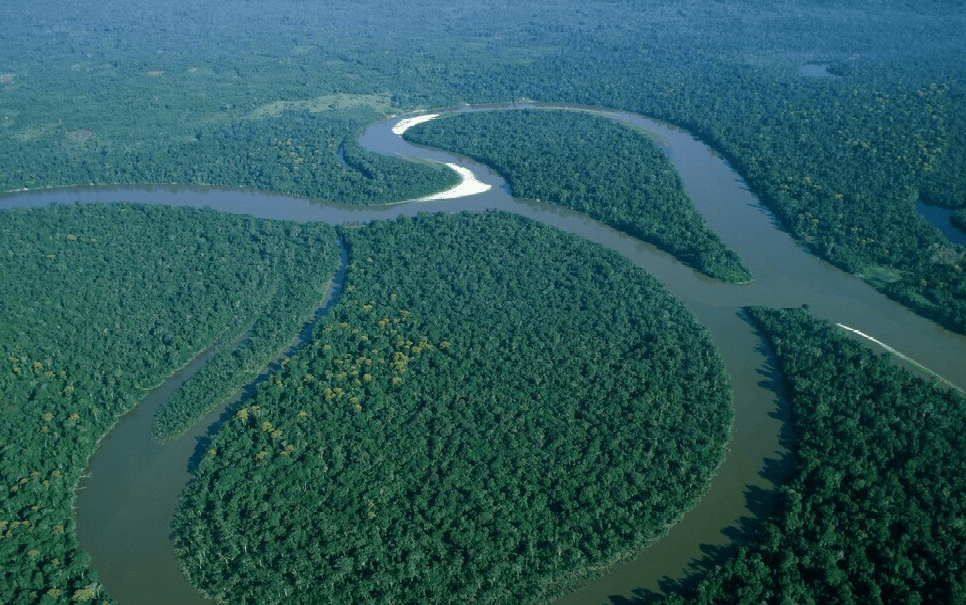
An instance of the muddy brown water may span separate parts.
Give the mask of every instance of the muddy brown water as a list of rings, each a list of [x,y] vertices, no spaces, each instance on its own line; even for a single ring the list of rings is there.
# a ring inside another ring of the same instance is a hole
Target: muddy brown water
[[[966,387],[966,337],[949,332],[884,297],[862,281],[813,256],[781,230],[724,159],[685,131],[632,114],[598,111],[653,133],[681,176],[689,195],[712,229],[739,254],[756,277],[753,283],[738,285],[714,281],[678,263],[671,256],[575,212],[543,203],[512,199],[503,179],[482,165],[450,153],[410,145],[389,130],[398,118],[369,127],[359,140],[368,149],[460,164],[494,187],[486,193],[460,199],[367,208],[250,191],[178,186],[86,187],[8,194],[0,196],[0,207],[33,206],[81,201],[120,201],[195,206],[271,218],[342,223],[388,219],[420,212],[500,209],[521,214],[595,241],[624,255],[662,281],[709,330],[721,352],[734,389],[735,421],[727,458],[699,503],[650,549],[556,602],[560,605],[642,603],[698,573],[753,531],[757,519],[768,513],[775,488],[790,468],[788,411],[770,356],[739,310],[745,305],[796,306],[807,304],[813,315],[855,328],[888,344],[961,387]],[[186,583],[170,543],[170,523],[181,490],[189,478],[188,464],[197,442],[220,413],[214,412],[185,437],[162,446],[151,442],[149,428],[154,409],[186,377],[182,372],[153,392],[104,438],[77,493],[77,527],[81,546],[88,551],[106,589],[123,605],[207,603]]]

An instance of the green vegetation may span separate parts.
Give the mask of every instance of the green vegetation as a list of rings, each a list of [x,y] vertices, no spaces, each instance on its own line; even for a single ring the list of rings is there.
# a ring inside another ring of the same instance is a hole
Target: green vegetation
[[[827,0],[787,7],[755,0],[710,4],[696,0],[673,0],[657,6],[622,0],[590,9],[585,2],[558,2],[548,6],[498,0],[476,4],[331,2],[318,6],[295,0],[271,2],[159,0],[147,11],[116,0],[48,4],[27,4],[6,14],[0,43],[0,190],[78,183],[173,181],[264,188],[350,202],[390,201],[439,187],[453,175],[393,159],[371,174],[338,156],[364,124],[403,110],[531,99],[635,110],[690,129],[724,153],[789,231],[831,262],[860,276],[876,266],[896,270],[901,277],[881,290],[959,333],[966,332],[966,275],[940,234],[915,215],[915,198],[956,209],[965,207],[966,146],[966,14],[958,4],[940,1],[859,3]],[[830,77],[804,77],[800,68],[807,63],[826,63]]]
[[[506,178],[515,196],[542,200],[575,209],[644,241],[650,242],[674,255],[684,263],[713,277],[730,281],[749,281],[752,277],[733,250],[726,247],[707,227],[685,192],[679,176],[656,144],[639,132],[604,117],[563,111],[526,110],[466,113],[447,116],[408,129],[404,135],[407,140],[458,152],[491,166]]]
[[[255,245],[277,250],[270,264],[253,267],[254,271],[246,276],[257,310],[249,311],[250,322],[236,321],[222,349],[178,389],[172,395],[157,412],[151,431],[160,440],[168,440],[177,436],[192,426],[215,407],[256,378],[294,337],[315,309],[321,304],[327,285],[325,276],[335,275],[339,259],[331,228],[316,224],[292,224],[266,235],[253,229],[248,233],[227,236],[224,262],[236,263],[235,246],[241,237],[250,238]],[[236,347],[229,344],[235,339],[241,339]],[[230,304],[219,300],[218,305]],[[247,315],[239,313],[239,319]]]
[[[0,190],[92,183],[201,183],[266,189],[355,203],[395,201],[449,186],[452,173],[363,152],[353,142],[362,126],[403,110],[519,100],[577,103],[636,111],[688,128],[723,153],[786,228],[819,255],[949,328],[966,334],[966,253],[915,216],[915,198],[954,209],[957,224],[966,226],[966,41],[962,3],[937,1],[767,3],[760,0],[533,4],[500,0],[454,4],[443,0],[409,3],[206,0],[156,0],[153,4],[80,0],[24,4],[4,11],[0,38]],[[193,221],[248,221],[190,213],[174,227],[154,218],[142,229],[97,232],[97,210],[58,230],[65,238],[33,237],[41,228],[22,221],[49,214],[3,213],[4,233],[0,334],[8,365],[1,384],[0,470],[6,489],[0,535],[4,596],[18,604],[86,597],[95,580],[73,540],[69,493],[97,437],[152,384],[212,342],[229,342],[241,325],[256,326],[258,281],[234,273],[236,251],[257,265],[286,246],[281,235],[267,239],[266,257],[237,251],[260,245],[242,238],[229,253],[213,250],[222,234]],[[948,575],[928,597],[960,599],[961,573],[937,552],[959,539],[962,520],[941,507],[929,541],[894,520],[871,520],[877,541],[862,553],[844,546],[838,563],[873,595],[872,578],[899,602],[930,572],[921,563],[931,556]],[[845,594],[824,552],[804,551],[808,582],[829,570],[827,585]],[[869,493],[912,484],[896,457],[881,483],[862,478]],[[193,255],[161,267],[156,251],[184,237]],[[861,406],[863,428],[896,421],[889,408]],[[803,63],[828,63],[831,77],[803,77]],[[337,573],[362,575],[360,559],[351,554]],[[831,516],[813,507],[806,525],[820,528]],[[294,578],[269,578],[258,570],[246,570],[270,587]],[[432,363],[457,363],[437,348],[425,356]],[[175,284],[173,291],[147,295],[146,284]],[[99,249],[115,240],[128,242],[104,258]],[[431,329],[412,328],[411,335],[434,342]],[[277,457],[267,449],[263,463],[279,464],[293,455]],[[878,501],[882,516],[894,514],[893,502]],[[124,268],[104,265],[126,256],[134,255]],[[422,252],[387,264],[424,261]],[[556,583],[559,569],[535,570]],[[868,518],[855,514],[856,537]],[[126,210],[125,217],[166,210]],[[249,222],[274,233],[278,224]],[[195,412],[172,408],[172,419]],[[242,301],[239,314],[225,301]],[[939,493],[929,486],[917,498]],[[298,259],[318,259],[300,249]],[[444,335],[456,344],[462,333]]]
[[[191,143],[165,141],[154,144],[162,148],[146,152],[136,147],[112,147],[95,140],[73,141],[69,132],[66,142],[52,150],[48,161],[56,168],[48,168],[46,164],[33,164],[29,156],[12,155],[3,167],[21,176],[21,180],[0,184],[5,189],[13,185],[35,188],[66,184],[165,183],[216,185],[285,192],[312,198],[331,199],[346,203],[361,204],[383,203],[416,198],[449,188],[459,182],[458,174],[441,165],[414,162],[372,153],[358,147],[357,136],[364,126],[386,116],[368,109],[319,112],[292,110],[280,115],[261,115],[229,124],[200,125]]]
[[[266,310],[280,311],[268,302],[280,284],[300,284],[299,273],[314,275],[315,290],[301,286],[290,293],[301,297],[297,306],[303,313],[321,296],[334,253],[334,232],[327,226],[299,226],[201,210],[168,207],[94,204],[0,211],[0,253],[4,259],[0,277],[0,351],[0,561],[4,603],[19,604],[77,600],[100,591],[96,574],[89,569],[89,556],[78,549],[74,528],[73,491],[100,437],[152,387],[204,349],[261,320],[285,325],[289,317],[266,317]],[[283,334],[274,344],[277,349],[292,336]]]
[[[520,217],[493,214],[425,215],[344,231],[352,256],[343,295],[309,345],[275,374],[214,438],[183,498],[175,523],[177,550],[191,581],[209,596],[231,603],[466,602],[525,603],[543,599],[647,546],[696,502],[723,456],[731,419],[730,391],[722,365],[704,329],[658,283],[625,260],[593,244]]]
[[[773,349],[792,400],[796,437],[797,474],[782,488],[778,513],[764,524],[756,543],[740,548],[736,557],[706,578],[688,598],[672,597],[669,603],[798,603],[802,604],[889,603],[958,603],[966,596],[966,501],[961,497],[966,489],[963,427],[966,423],[966,398],[921,379],[893,364],[887,355],[875,355],[834,327],[814,319],[803,309],[779,310],[756,308],[749,311]]]
[[[951,221],[953,225],[964,232],[966,232],[966,208],[962,208],[955,211],[951,216]]]

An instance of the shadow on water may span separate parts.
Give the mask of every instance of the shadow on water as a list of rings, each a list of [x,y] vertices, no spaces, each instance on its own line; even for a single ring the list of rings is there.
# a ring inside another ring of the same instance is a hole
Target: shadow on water
[[[951,220],[953,212],[952,209],[928,205],[920,200],[916,201],[916,211],[918,215],[935,227],[944,235],[949,242],[966,247],[966,232],[958,228]]]
[[[339,301],[341,296],[348,264],[348,252],[343,240],[340,236],[337,240],[340,254],[339,266],[332,280],[332,284],[323,303],[318,307],[312,319],[307,322],[282,355],[271,364],[253,380],[240,389],[238,393],[227,403],[218,419],[209,425],[204,434],[196,438],[196,445],[188,463],[188,471],[194,474],[216,434],[231,419],[242,404],[252,399],[256,393],[259,386],[272,374],[281,369],[283,360],[294,355],[306,344],[310,342],[317,325]]]
[[[648,604],[663,597],[662,592],[684,592],[734,552],[735,546],[712,543],[717,539],[749,543],[778,502],[778,487],[794,467],[792,456],[781,453],[794,443],[788,404],[771,352],[743,314],[735,311],[743,305],[793,306],[807,300],[820,317],[871,329],[947,375],[962,375],[961,361],[965,341],[915,317],[873,292],[856,278],[842,278],[838,269],[812,261],[802,245],[787,243],[774,216],[760,208],[738,177],[691,134],[640,117],[628,116],[629,123],[642,124],[666,140],[690,194],[715,231],[734,243],[744,259],[757,261],[755,286],[738,288],[711,286],[638,242],[632,246],[576,213],[512,200],[506,195],[509,187],[495,175],[477,167],[496,187],[488,194],[462,200],[370,208],[307,204],[304,200],[273,195],[206,189],[111,188],[112,195],[143,202],[209,206],[225,211],[299,220],[322,220],[338,225],[414,215],[422,211],[499,208],[529,216],[609,246],[670,284],[711,329],[722,352],[736,391],[736,433],[729,453],[709,491],[685,519],[636,559],[644,564],[611,572],[591,592],[575,593],[557,605]],[[128,562],[140,555],[142,519],[138,519],[135,531],[110,518],[117,507],[113,494],[105,491],[87,516],[98,517],[97,538],[106,543],[103,566],[135,595],[125,602],[187,603],[195,591],[184,589],[167,602],[142,598],[161,591],[177,577],[187,586],[168,540],[153,542],[150,565],[136,568]],[[263,377],[243,390],[225,411],[217,412],[181,442],[185,450],[173,452],[171,467],[185,475],[185,460],[193,470],[216,432],[252,394]],[[9,200],[0,195],[0,204],[29,205],[77,201],[82,195],[101,200],[106,190],[72,189],[43,195],[24,194]],[[378,143],[380,153],[436,157],[422,149],[416,154],[391,132],[389,122],[369,127],[366,145]],[[343,247],[342,269],[333,282],[333,289],[298,342],[305,342],[319,319],[339,298],[347,255]],[[132,486],[150,496],[143,508],[157,508],[155,486],[136,483],[148,473],[129,468]],[[170,518],[167,513],[151,521],[162,528],[152,534],[170,533]],[[130,468],[132,456],[125,450],[107,461]],[[165,483],[182,487],[188,479],[179,475]],[[105,467],[102,477],[116,474],[114,467]],[[176,498],[166,511],[177,507]]]
[[[685,595],[694,590],[701,580],[734,557],[738,548],[756,541],[763,524],[773,515],[780,500],[780,489],[794,472],[796,465],[794,453],[795,436],[791,418],[790,400],[773,352],[764,338],[759,334],[756,349],[767,362],[757,371],[760,377],[759,386],[775,393],[778,407],[768,414],[781,423],[779,441],[784,452],[776,452],[778,456],[765,458],[758,475],[771,486],[745,485],[743,492],[746,512],[750,513],[739,518],[736,524],[721,530],[730,542],[720,545],[700,544],[701,558],[691,561],[681,578],[676,579],[666,576],[659,580],[660,592],[638,587],[630,591],[630,595],[608,595],[609,603],[601,605],[651,605],[662,602],[668,594]],[[757,332],[757,328],[745,312],[741,311],[737,314]]]

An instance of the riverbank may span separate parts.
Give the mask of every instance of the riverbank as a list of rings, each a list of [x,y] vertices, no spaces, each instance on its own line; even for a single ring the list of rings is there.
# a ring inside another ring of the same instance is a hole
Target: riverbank
[[[386,152],[466,165],[493,188],[476,197],[379,208],[348,207],[338,204],[318,204],[292,197],[252,192],[183,187],[114,188],[70,190],[2,196],[0,205],[40,205],[112,198],[158,204],[211,206],[222,211],[301,220],[322,220],[335,224],[389,219],[435,210],[459,211],[498,208],[528,216],[598,242],[623,254],[665,283],[709,329],[723,355],[735,392],[735,430],[728,457],[701,503],[635,563],[613,571],[567,601],[576,604],[610,601],[610,595],[620,594],[632,599],[644,592],[660,592],[665,578],[681,578],[698,569],[708,547],[729,545],[745,518],[757,516],[749,496],[769,494],[776,483],[760,475],[787,451],[787,439],[783,437],[780,392],[768,359],[759,352],[760,340],[737,312],[745,305],[796,306],[807,302],[814,314],[875,333],[944,376],[965,377],[966,342],[891,301],[854,278],[808,254],[776,226],[744,184],[719,156],[684,131],[630,114],[623,117],[660,135],[692,199],[711,227],[747,261],[758,279],[754,284],[737,287],[704,279],[659,251],[570,211],[545,204],[511,200],[500,186],[500,178],[482,166],[440,152],[412,147],[390,132],[391,121],[368,128],[362,139],[365,146]]]
[[[417,199],[416,202],[422,202],[452,199],[467,197],[483,193],[489,190],[492,186],[478,180],[473,172],[454,163],[445,164],[460,175],[461,181],[457,186],[451,189]]]

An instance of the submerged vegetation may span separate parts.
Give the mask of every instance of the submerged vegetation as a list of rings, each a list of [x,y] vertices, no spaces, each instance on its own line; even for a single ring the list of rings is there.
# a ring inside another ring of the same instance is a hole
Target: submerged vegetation
[[[803,604],[958,603],[966,596],[966,500],[966,465],[963,427],[966,423],[966,399],[957,392],[946,390],[896,366],[885,354],[877,356],[829,324],[812,318],[804,309],[750,309],[750,314],[771,344],[790,396],[797,442],[795,476],[781,489],[779,509],[763,526],[755,544],[739,547],[737,556],[704,580],[688,598],[673,597],[670,603],[798,603]]]
[[[729,281],[749,281],[752,277],[733,250],[728,248],[711,232],[685,192],[679,176],[657,145],[643,134],[607,118],[565,111],[523,110],[464,113],[447,116],[407,129],[406,140],[458,152],[490,166],[506,177],[514,196],[545,201],[572,208],[669,252],[686,264],[713,277]]]
[[[283,325],[289,317],[265,315],[278,310],[267,303],[279,286],[299,283],[303,270],[317,287],[298,290],[302,309],[318,300],[332,265],[332,254],[319,254],[320,249],[334,251],[334,231],[326,225],[303,226],[194,209],[125,205],[81,205],[0,211],[0,244],[4,269],[0,274],[0,346],[3,354],[0,371],[0,545],[4,602],[14,604],[54,602],[53,596],[84,601],[101,592],[96,574],[89,569],[89,556],[78,549],[74,527],[73,491],[101,436],[151,388],[197,353],[261,319]],[[290,336],[275,344],[280,348]]]
[[[345,231],[352,257],[343,295],[309,345],[274,375],[216,436],[184,494],[176,520],[177,548],[190,580],[212,598],[231,603],[466,602],[524,603],[545,599],[580,578],[631,556],[663,533],[701,496],[723,455],[731,418],[730,389],[720,360],[704,329],[655,281],[627,261],[591,243],[517,216],[494,214],[427,215]]]

